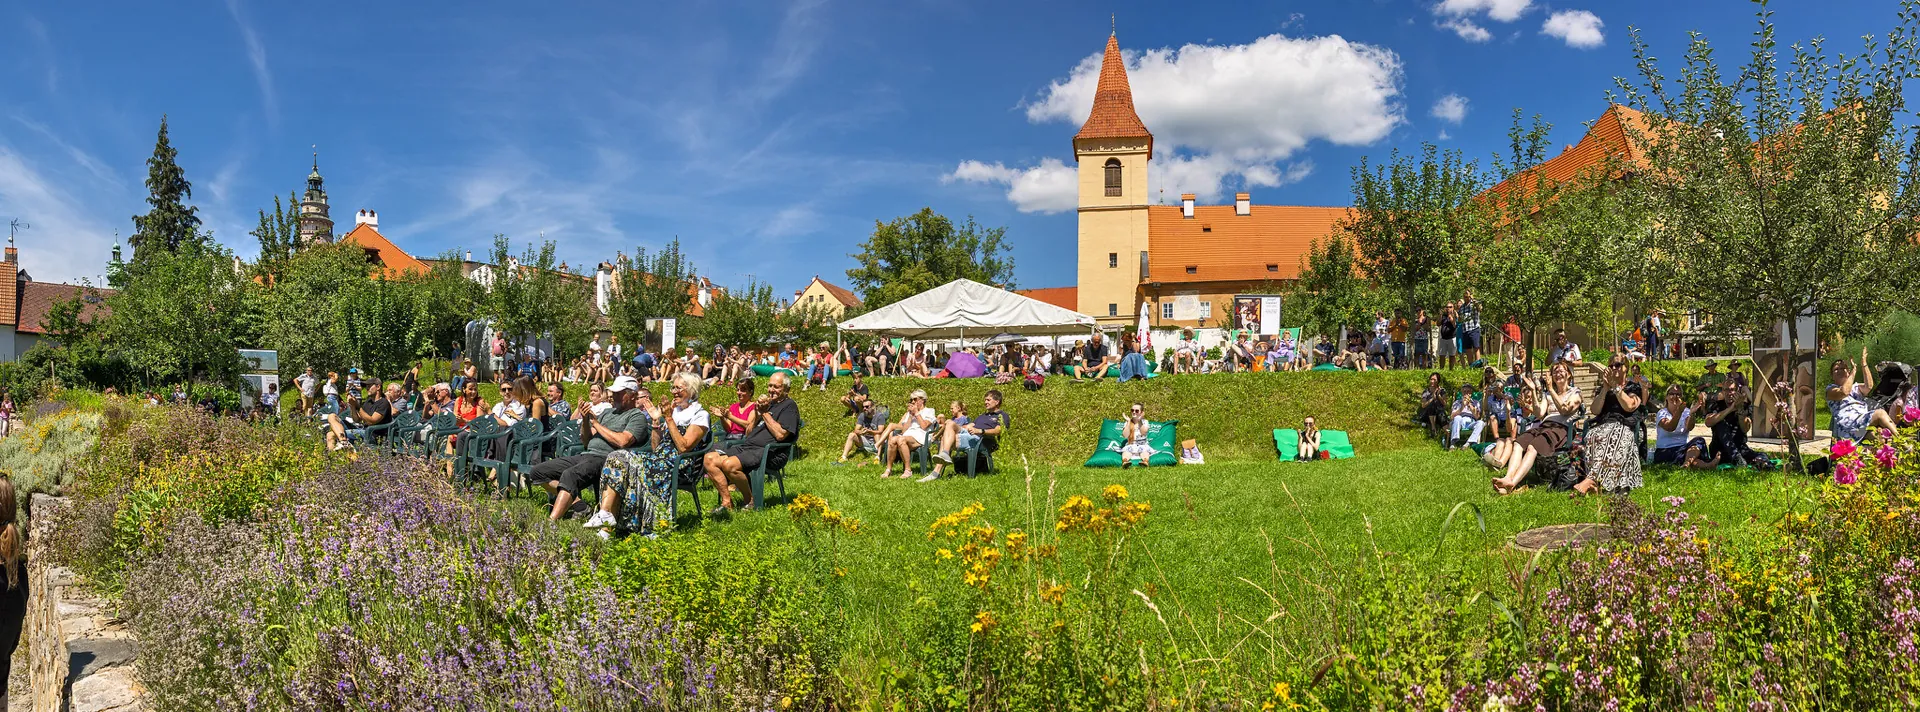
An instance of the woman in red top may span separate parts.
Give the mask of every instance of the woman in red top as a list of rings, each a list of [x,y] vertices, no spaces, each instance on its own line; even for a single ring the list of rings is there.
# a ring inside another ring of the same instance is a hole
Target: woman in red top
[[[730,438],[738,438],[743,436],[748,428],[754,421],[756,408],[755,401],[755,385],[753,379],[743,379],[737,385],[736,390],[737,400],[723,411],[716,409],[712,413],[722,421],[726,435]]]

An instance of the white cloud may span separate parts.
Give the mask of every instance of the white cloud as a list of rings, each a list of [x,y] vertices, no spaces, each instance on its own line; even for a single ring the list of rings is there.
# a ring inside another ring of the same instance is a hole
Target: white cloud
[[[1584,10],[1563,10],[1553,13],[1543,24],[1541,33],[1564,40],[1568,46],[1581,49],[1591,49],[1604,45],[1603,21],[1592,12]]]
[[[110,245],[109,226],[99,221],[97,212],[83,208],[73,195],[57,186],[60,181],[45,174],[25,158],[7,147],[0,145],[0,215],[23,216],[32,228],[19,234],[20,263],[38,281],[67,282],[85,279],[101,285]]]
[[[1456,94],[1449,94],[1440,98],[1431,109],[1431,116],[1453,124],[1458,124],[1463,121],[1467,113],[1469,103],[1467,99]]]
[[[1444,129],[1438,131],[1437,140],[1443,141],[1450,140],[1451,136],[1449,132]]]
[[[1158,194],[1196,193],[1211,201],[1220,197],[1232,177],[1249,186],[1274,187],[1303,179],[1312,169],[1311,162],[1288,160],[1314,140],[1346,145],[1367,145],[1383,138],[1404,119],[1400,101],[1401,61],[1392,51],[1331,36],[1295,39],[1275,34],[1241,45],[1188,45],[1127,54],[1129,79],[1138,113],[1156,139],[1150,178]],[[1008,196],[1023,211],[1058,212],[1076,207],[1074,168],[1048,157],[1033,168],[1018,172],[996,163],[963,162],[949,178],[1008,184]],[[1066,77],[1050,83],[1025,109],[1030,122],[1080,125],[1090,113],[1103,55],[1095,53],[1080,61]]]
[[[1476,43],[1483,43],[1491,40],[1491,33],[1487,30],[1470,20],[1463,18],[1456,18],[1438,23],[1439,27],[1451,30],[1463,39]]]
[[[1020,212],[1056,213],[1073,210],[1077,207],[1077,189],[1075,169],[1065,165],[1059,158],[1043,158],[1035,167],[1023,169],[1009,168],[998,162],[988,163],[972,160],[962,161],[951,174],[943,178],[943,183],[956,181],[1005,185],[1008,189],[1006,195]]]
[[[227,0],[226,5],[229,12],[239,29],[248,51],[248,58],[254,75],[262,95],[263,108],[269,122],[278,122],[277,99],[272,75],[267,59],[265,47],[254,28],[243,16],[240,4],[242,0]]]
[[[1467,17],[1484,13],[1491,19],[1500,22],[1512,22],[1525,13],[1531,6],[1531,0],[1442,0],[1433,7],[1434,14],[1455,17]]]
[[[812,233],[820,229],[821,217],[812,204],[799,204],[783,208],[774,213],[758,230],[759,235],[766,238],[789,238]]]

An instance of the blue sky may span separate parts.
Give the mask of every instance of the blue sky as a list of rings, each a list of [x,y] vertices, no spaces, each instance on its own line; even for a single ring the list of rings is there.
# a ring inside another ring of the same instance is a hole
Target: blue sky
[[[1633,72],[1627,32],[1634,25],[1675,70],[1688,30],[1706,32],[1729,62],[1744,56],[1754,7],[1739,1],[1464,0],[1296,2],[723,2],[655,3],[64,2],[0,2],[0,223],[15,216],[34,226],[20,235],[21,263],[40,280],[97,279],[117,229],[123,237],[144,205],[144,164],[164,113],[202,215],[219,240],[251,257],[256,211],[301,186],[315,143],[342,233],[360,207],[379,211],[382,232],[416,255],[487,247],[496,232],[523,244],[543,234],[576,267],[680,236],[700,271],[729,286],[754,276],[791,292],[815,274],[844,284],[851,250],[881,221],[926,207],[1008,228],[1023,288],[1072,284],[1075,220],[1061,183],[1112,16],[1131,62],[1137,103],[1157,142],[1155,193],[1200,192],[1207,203],[1247,188],[1257,203],[1339,205],[1349,202],[1349,170],[1360,159],[1434,140],[1481,158],[1500,149],[1515,106],[1555,123],[1554,141],[1571,144],[1602,110],[1615,76]],[[1775,10],[1783,41],[1827,36],[1832,50],[1853,51],[1863,33],[1883,34],[1893,25],[1897,2],[1780,3]]]

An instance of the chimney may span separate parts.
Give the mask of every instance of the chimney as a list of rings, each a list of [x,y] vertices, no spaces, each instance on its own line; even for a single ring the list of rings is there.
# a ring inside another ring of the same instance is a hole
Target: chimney
[[[1185,193],[1180,196],[1183,218],[1190,219],[1194,217],[1196,194],[1189,193]]]
[[[8,245],[4,251],[4,262],[8,264],[17,264],[17,250],[13,245]]]
[[[1242,192],[1235,194],[1235,214],[1238,216],[1246,216],[1250,215],[1250,193]]]
[[[355,224],[359,225],[363,224],[368,226],[377,230],[378,225],[377,214],[375,211],[362,209],[357,212]]]
[[[472,251],[468,249],[465,253],[465,261],[471,262],[473,258]]]

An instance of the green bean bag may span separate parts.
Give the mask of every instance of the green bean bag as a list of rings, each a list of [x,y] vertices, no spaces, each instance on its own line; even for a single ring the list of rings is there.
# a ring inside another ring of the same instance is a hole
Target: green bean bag
[[[1329,459],[1348,459],[1356,456],[1346,431],[1328,430],[1322,429],[1321,434],[1321,451],[1325,453]],[[1272,433],[1277,454],[1282,461],[1294,461],[1299,445],[1299,432],[1294,429],[1275,429]]]
[[[848,377],[852,375],[852,370],[843,368],[836,371],[836,377]]]
[[[1312,368],[1311,370],[1318,371],[1342,371],[1349,370],[1344,368],[1330,364],[1322,364]]]
[[[1090,468],[1116,468],[1122,465],[1121,451],[1124,444],[1124,422],[1116,419],[1105,419],[1102,424],[1095,452],[1082,466]],[[1148,442],[1151,452],[1147,460],[1148,466],[1170,466],[1178,463],[1178,450],[1174,447],[1177,440],[1177,420],[1165,421],[1148,421]]]
[[[756,375],[764,377],[770,376],[776,372],[782,372],[786,374],[791,378],[798,378],[799,374],[790,369],[778,368],[772,365],[764,364],[756,364],[751,366],[751,369]]]

